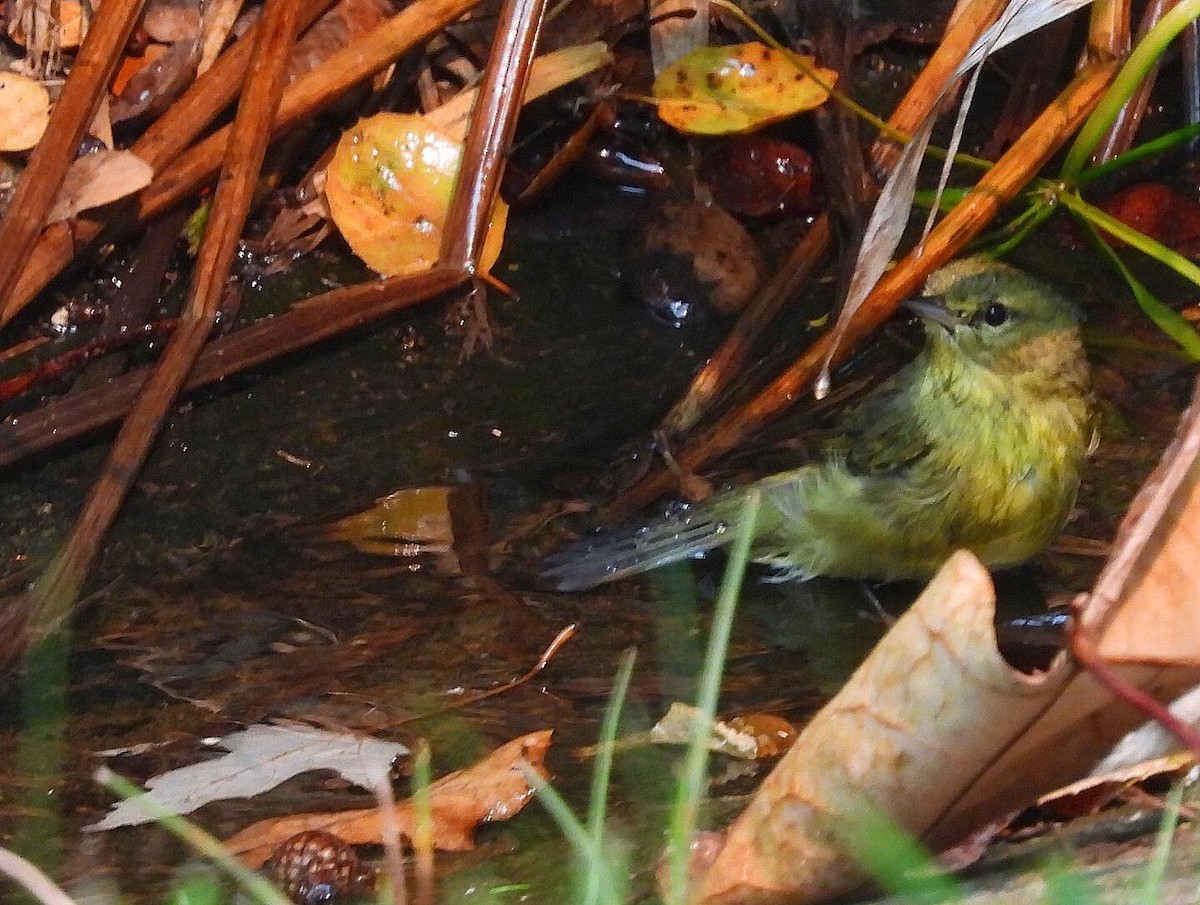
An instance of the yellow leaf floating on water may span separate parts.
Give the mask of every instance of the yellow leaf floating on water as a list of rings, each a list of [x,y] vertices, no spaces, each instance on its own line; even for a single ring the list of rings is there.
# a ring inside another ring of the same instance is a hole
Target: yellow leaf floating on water
[[[815,66],[814,58],[785,53],[756,42],[737,45],[697,48],[661,72],[654,82],[653,91],[660,118],[681,131],[710,135],[749,132],[821,105],[828,97],[828,87],[837,81],[837,72]],[[797,60],[816,74],[825,87],[807,75],[797,64]]]
[[[420,115],[383,113],[362,120],[342,136],[327,172],[326,193],[332,218],[354,252],[376,271],[385,276],[417,272],[430,268],[436,263],[446,213],[460,166],[462,146],[435,129]],[[480,268],[484,273],[492,267],[500,252],[508,206],[498,200],[481,257]]]

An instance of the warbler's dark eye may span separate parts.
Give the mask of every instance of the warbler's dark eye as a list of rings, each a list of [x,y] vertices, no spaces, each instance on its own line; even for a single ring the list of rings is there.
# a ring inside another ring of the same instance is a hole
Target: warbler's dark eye
[[[989,305],[984,312],[984,320],[989,326],[997,327],[1006,322],[1009,317],[1009,312],[1005,305],[997,302]]]

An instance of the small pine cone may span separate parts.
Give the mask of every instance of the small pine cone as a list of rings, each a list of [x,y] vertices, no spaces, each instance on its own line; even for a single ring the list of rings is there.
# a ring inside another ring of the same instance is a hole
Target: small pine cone
[[[280,844],[263,868],[269,878],[279,885],[295,905],[317,905],[338,900],[357,893],[369,891],[373,884],[374,875],[371,869],[361,864],[352,847],[334,834],[319,830],[310,830],[295,835]]]

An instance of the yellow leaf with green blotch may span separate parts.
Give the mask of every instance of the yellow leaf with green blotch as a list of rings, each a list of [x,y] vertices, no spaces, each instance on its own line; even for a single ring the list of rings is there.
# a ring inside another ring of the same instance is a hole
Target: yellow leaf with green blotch
[[[360,121],[344,134],[328,167],[325,190],[332,219],[354,252],[376,271],[385,276],[418,272],[432,267],[437,260],[446,213],[461,164],[462,145],[441,133],[419,115],[382,113]],[[501,248],[508,207],[498,199],[481,256],[480,269],[484,273],[493,266]]]
[[[815,66],[815,59],[772,49],[761,43],[752,42],[736,45],[697,48],[662,71],[654,82],[653,90],[660,118],[681,131],[709,135],[749,132],[818,106],[828,98],[828,90],[837,80],[837,72]],[[817,75],[815,79],[806,74],[805,69]]]

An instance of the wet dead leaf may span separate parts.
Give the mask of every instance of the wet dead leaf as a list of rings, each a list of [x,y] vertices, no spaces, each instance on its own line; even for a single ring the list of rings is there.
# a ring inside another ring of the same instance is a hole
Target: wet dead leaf
[[[6,124],[0,131],[0,152],[13,152],[31,150],[37,143],[49,122],[50,99],[46,88],[35,79],[13,72],[0,72],[0,119]]]
[[[650,730],[650,740],[657,744],[685,745],[690,743],[701,716],[700,712],[695,706],[673,701],[668,711]],[[738,731],[721,720],[714,720],[706,727],[707,746],[710,751],[741,759],[753,760],[757,755],[757,743],[753,736],[743,731]]]
[[[325,189],[333,220],[354,252],[378,273],[387,276],[424,271],[436,264],[444,221],[460,165],[462,146],[431,126],[423,117],[411,114],[383,113],[362,120],[342,136],[328,169]],[[508,206],[498,200],[481,257],[480,269],[486,273],[494,264],[502,245]]]
[[[1181,419],[1176,437],[1131,504],[1114,543],[1114,551],[1099,578],[1081,619],[1086,629],[1097,635],[1099,652],[1109,662],[1137,664],[1170,665],[1185,663],[1200,668],[1200,602],[1195,591],[1200,585],[1200,383]]]
[[[697,48],[662,71],[654,81],[653,92],[661,118],[680,131],[710,135],[749,132],[819,106],[828,98],[828,88],[838,80],[836,71],[817,67],[813,57],[798,57],[804,68],[797,65],[796,56],[755,42],[745,44]],[[819,81],[806,74],[805,69],[814,73]]]
[[[153,115],[163,110],[191,84],[195,77],[199,58],[199,43],[195,40],[184,40],[171,45],[166,51],[136,70],[130,77],[112,105],[112,121],[118,123],[145,115]]]
[[[124,58],[112,82],[112,92],[115,97],[123,94],[128,86],[131,79],[145,68],[160,60],[169,49],[169,45],[158,43],[149,43],[140,56],[128,55]]]
[[[1061,655],[1047,671],[1027,675],[1011,669],[996,649],[993,626],[995,593],[987,572],[970,553],[958,552],[946,564],[911,609],[901,617],[838,695],[812,720],[730,830],[725,847],[699,882],[703,903],[757,901],[768,895],[808,902],[844,893],[865,881],[848,852],[864,816],[882,814],[938,852],[1005,813],[1086,772],[1126,730],[1141,720],[1131,707],[1116,703],[1097,681]],[[1143,668],[1126,670],[1126,678],[1155,698],[1170,698],[1196,679],[1193,671]]]
[[[518,813],[533,795],[522,771],[528,766],[545,776],[544,759],[552,734],[552,730],[539,730],[508,742],[471,767],[444,776],[430,785],[434,846],[440,850],[460,851],[474,848],[473,833],[477,824],[508,819]],[[333,833],[352,845],[381,843],[384,824],[378,807],[348,811],[304,814],[256,822],[225,842],[226,849],[253,868],[261,865],[281,842],[300,832],[318,829]],[[401,833],[411,839],[416,825],[412,799],[395,805],[394,819]]]
[[[303,772],[326,769],[335,771],[349,782],[370,790],[381,775],[386,775],[393,759],[408,752],[404,745],[372,739],[349,733],[334,733],[299,725],[283,726],[260,724],[222,737],[218,744],[229,753],[216,758],[171,771],[152,778],[146,783],[148,800],[173,813],[187,814],[212,801],[233,798],[246,798],[262,793]],[[151,822],[154,818],[135,802],[124,801],[118,803],[104,819],[86,828],[92,832]]]
[[[434,485],[402,489],[376,501],[370,508],[342,519],[330,525],[327,534],[330,539],[349,543],[361,552],[391,557],[412,558],[434,554],[442,571],[451,574],[482,570],[482,552],[486,542],[489,522],[481,485]]]
[[[1070,819],[1096,813],[1128,789],[1151,780],[1165,780],[1172,782],[1182,778],[1196,765],[1196,757],[1190,753],[1177,753],[1088,777],[1042,796],[1037,801],[1038,807],[1049,810],[1057,819]]]
[[[101,151],[75,159],[70,166],[48,218],[50,223],[71,218],[78,212],[101,206],[131,195],[149,184],[154,174],[151,166],[130,151]]]

